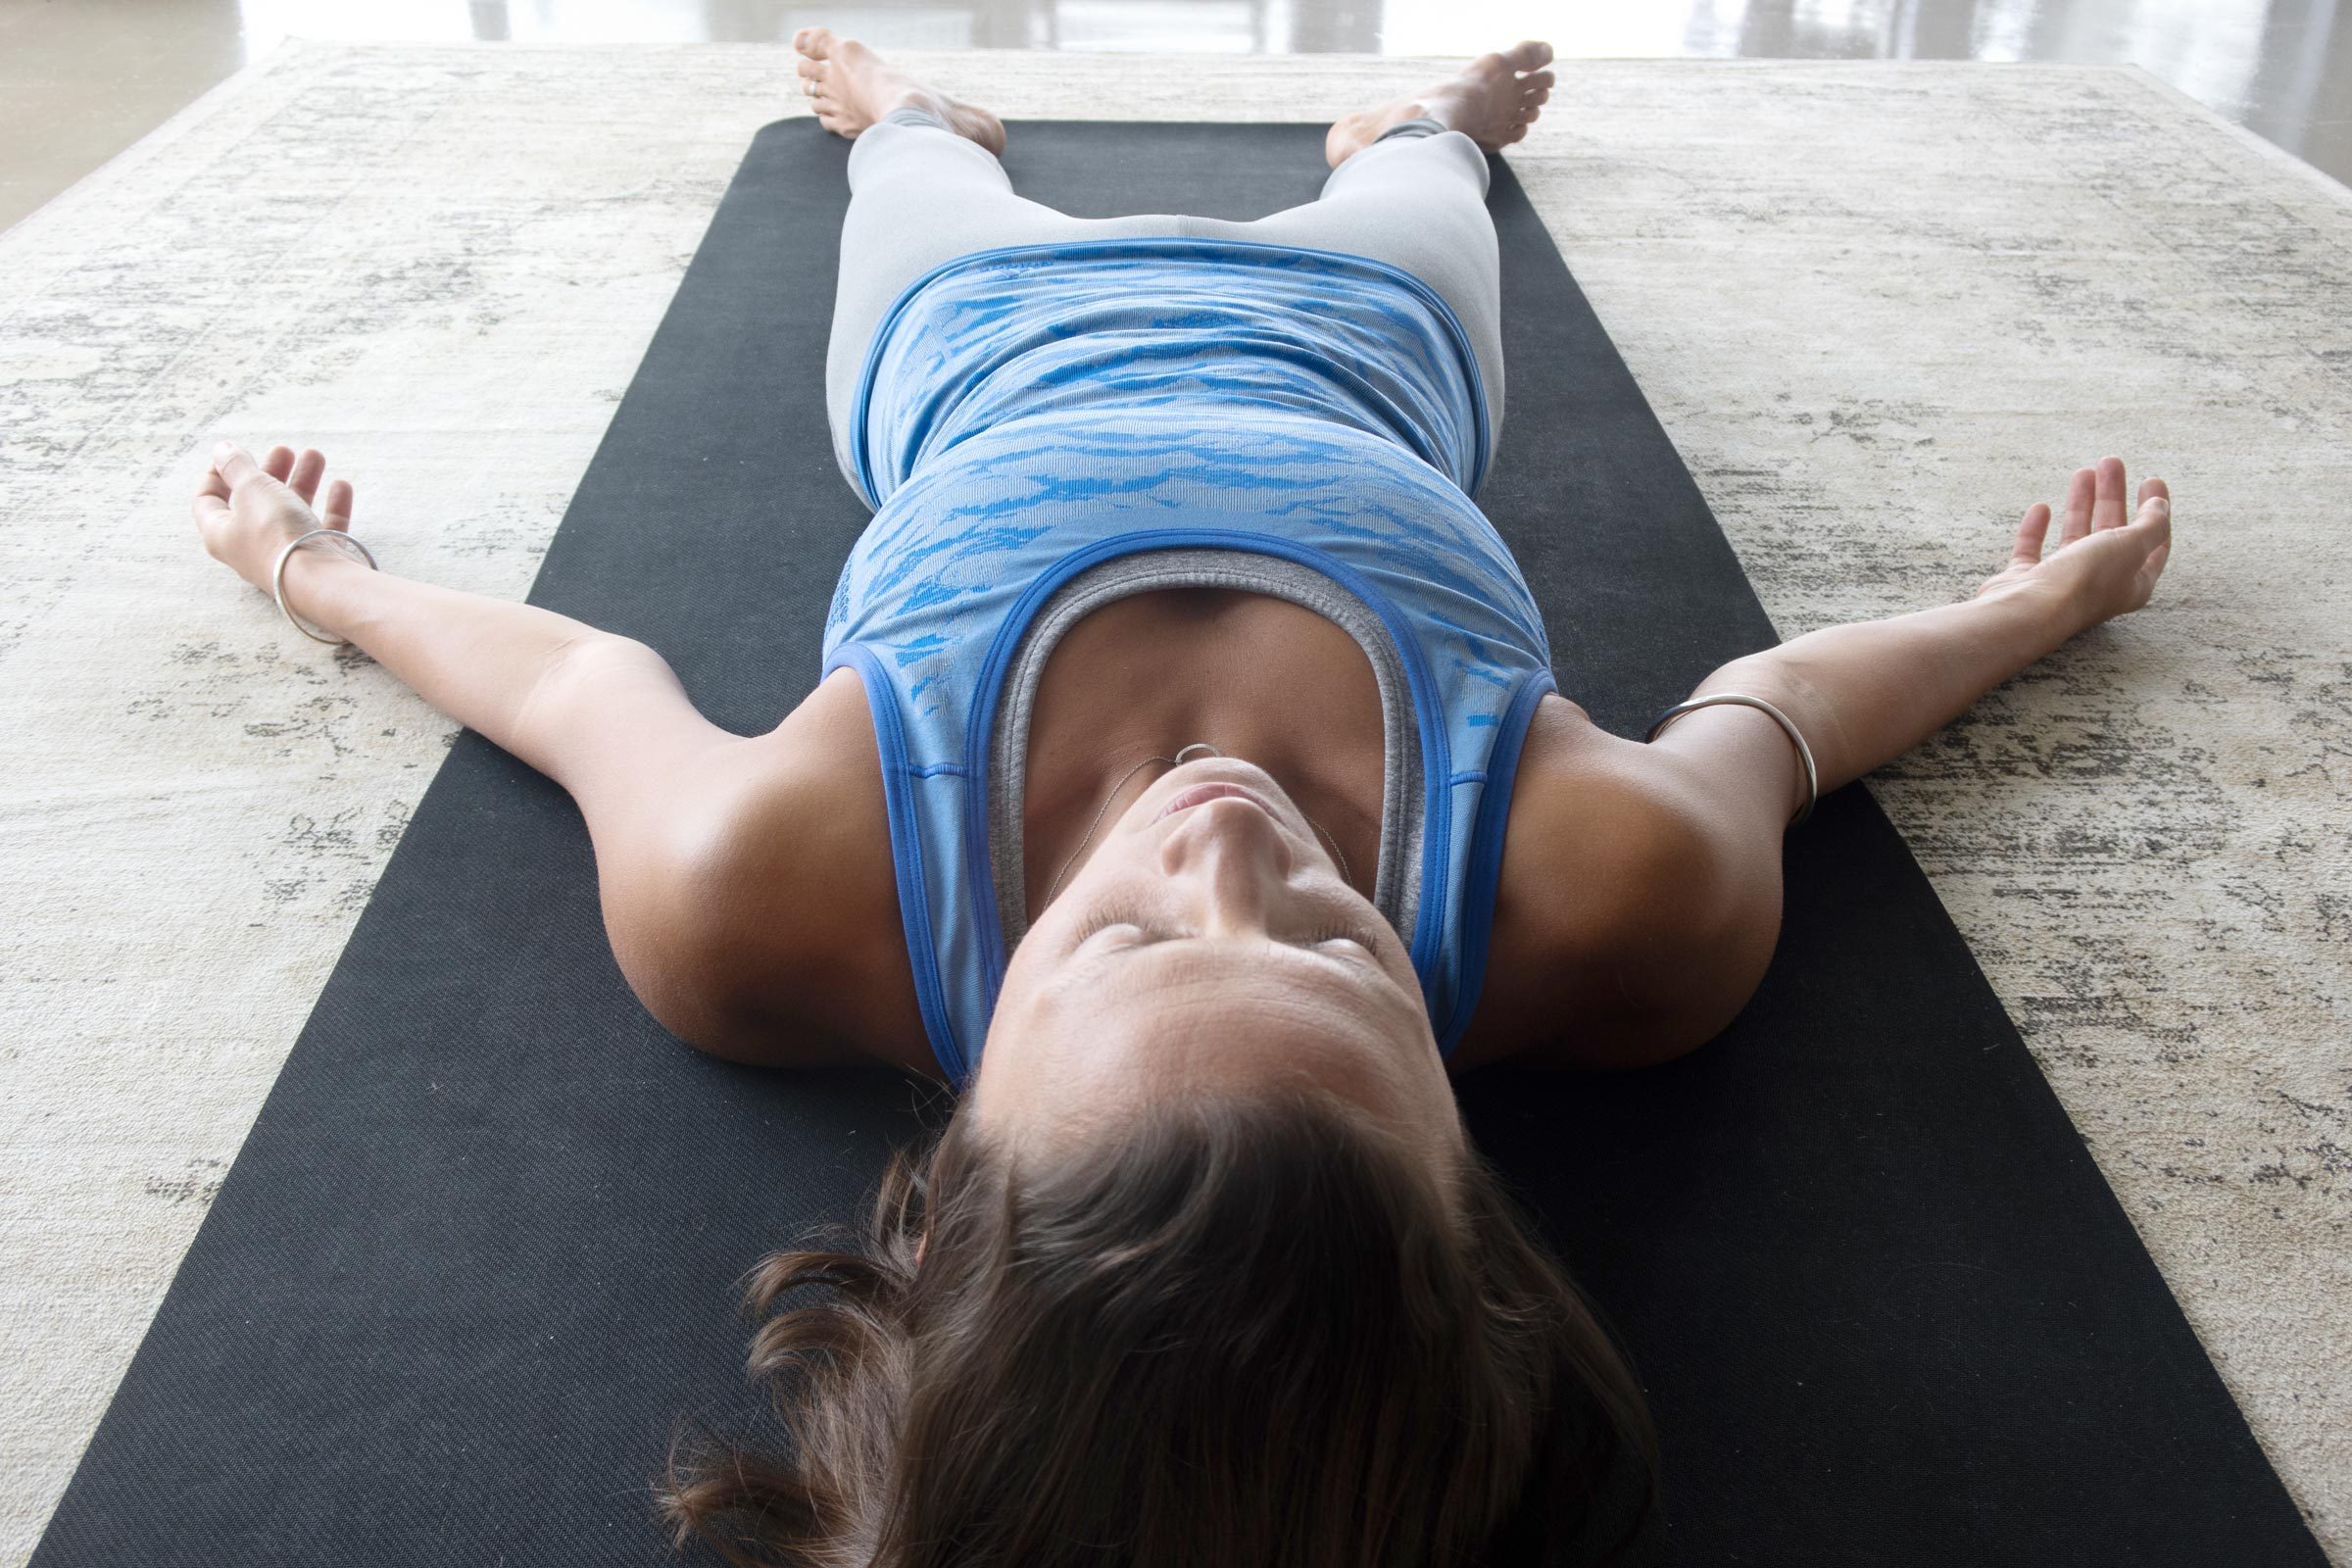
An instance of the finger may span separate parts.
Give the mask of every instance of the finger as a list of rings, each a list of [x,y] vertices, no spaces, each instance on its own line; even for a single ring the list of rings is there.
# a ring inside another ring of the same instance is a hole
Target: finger
[[[296,459],[293,450],[281,444],[271,448],[262,463],[262,469],[271,477],[283,482],[293,468]]]
[[[262,469],[247,450],[233,442],[222,441],[214,448],[214,466],[231,488],[261,473]]]
[[[2140,521],[2152,525],[2156,542],[2143,559],[2134,574],[2133,585],[2134,608],[2143,607],[2151,598],[2169,558],[2170,549],[2169,507],[2159,498],[2151,497],[2143,507]]]
[[[230,487],[217,467],[208,467],[198,484],[196,494],[201,497],[212,497],[225,501],[230,494]]]
[[[348,480],[337,479],[328,486],[323,506],[320,510],[321,521],[329,528],[348,531],[353,509],[354,487]]]
[[[2073,477],[2064,504],[2063,522],[2058,542],[2063,546],[2084,536],[2090,531],[2097,470],[2085,467],[2077,471]]]
[[[321,453],[314,449],[305,449],[291,466],[290,472],[285,476],[289,486],[306,505],[311,503],[325,469],[325,461]]]
[[[2134,575],[2135,608],[2147,603],[2168,560],[2172,535],[2169,498],[2161,494],[2144,494],[2132,530],[2143,536],[2149,547]]]
[[[2034,503],[2026,510],[2017,534],[2012,557],[2013,563],[2030,565],[2039,564],[2048,526],[2051,520],[2051,510],[2045,503]]]
[[[209,490],[200,490],[191,499],[191,514],[200,528],[208,527],[217,521],[227,516],[227,503],[223,496]]]
[[[2160,497],[2166,500],[2169,508],[2169,486],[2160,478],[2152,476],[2142,481],[2138,493],[2138,501],[2142,506],[2150,497]]]
[[[2127,480],[2125,466],[2119,458],[2109,457],[2101,460],[2095,470],[2095,495],[2092,513],[2093,529],[2103,529],[2121,526],[2127,521],[2126,494]]]

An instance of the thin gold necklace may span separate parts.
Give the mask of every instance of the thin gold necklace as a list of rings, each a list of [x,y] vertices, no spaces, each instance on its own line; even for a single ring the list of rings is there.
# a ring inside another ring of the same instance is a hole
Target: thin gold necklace
[[[1178,766],[1193,751],[1201,751],[1213,756],[1225,755],[1206,743],[1192,743],[1181,749],[1174,758],[1156,756],[1148,758],[1131,766],[1114,784],[1096,813],[1080,843],[1062,864],[1040,902],[1040,910],[1049,904],[1071,866],[1086,848],[1112,801],[1128,779],[1137,771],[1152,762],[1163,762]],[[1352,875],[1348,861],[1335,837],[1317,821],[1301,809],[1301,813],[1331,850],[1346,881],[1352,887]]]

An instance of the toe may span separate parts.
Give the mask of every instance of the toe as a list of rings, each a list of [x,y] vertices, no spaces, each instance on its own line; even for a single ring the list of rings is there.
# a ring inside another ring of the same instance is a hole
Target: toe
[[[1513,69],[1520,72],[1535,71],[1549,63],[1553,57],[1553,50],[1549,44],[1541,40],[1523,40],[1506,53]]]
[[[820,78],[825,73],[827,68],[826,63],[811,57],[804,56],[796,62],[796,72],[802,78]]]
[[[795,35],[794,45],[797,50],[817,60],[825,59],[829,54],[834,37],[828,27],[816,26],[800,29]]]

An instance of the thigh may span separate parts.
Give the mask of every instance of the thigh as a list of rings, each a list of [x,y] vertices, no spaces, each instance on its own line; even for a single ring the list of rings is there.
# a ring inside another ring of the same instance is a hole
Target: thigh
[[[976,143],[933,124],[885,120],[860,132],[850,160],[851,204],[844,220],[836,300],[827,353],[827,404],[838,462],[856,489],[848,462],[848,421],[871,338],[884,314],[908,286],[934,269],[960,256],[1006,246],[1184,232],[1189,220],[1163,214],[1105,220],[1079,219],[1015,194],[998,159]]]
[[[1494,225],[1484,203],[1489,178],[1485,155],[1466,134],[1446,133],[1378,142],[1351,157],[1334,171],[1320,199],[1245,224],[1195,220],[1206,234],[1363,255],[1398,267],[1430,286],[1451,309],[1472,340],[1484,383],[1492,427],[1498,435],[1504,407],[1498,250]]]
[[[1498,260],[1494,231],[1484,203],[1488,174],[1484,153],[1459,132],[1377,142],[1334,170],[1319,200],[1249,222],[1163,214],[1081,220],[1016,194],[998,160],[984,148],[936,124],[886,120],[861,132],[849,163],[853,197],[843,229],[839,282],[827,358],[827,400],[838,464],[857,490],[848,456],[849,419],[872,335],[892,302],[927,271],[959,256],[1011,245],[1152,236],[1230,238],[1346,252],[1386,262],[1415,275],[1447,303],[1472,340],[1486,393],[1492,434],[1500,434],[1503,406]]]

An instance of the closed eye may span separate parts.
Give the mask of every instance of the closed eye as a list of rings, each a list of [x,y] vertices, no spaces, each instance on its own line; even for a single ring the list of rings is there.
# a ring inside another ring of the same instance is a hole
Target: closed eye
[[[1072,946],[1080,945],[1102,931],[1118,925],[1132,925],[1149,941],[1180,940],[1181,934],[1153,927],[1150,911],[1128,905],[1112,904],[1097,911],[1076,936]],[[1317,947],[1340,941],[1351,942],[1370,953],[1377,953],[1376,940],[1372,933],[1352,925],[1328,922],[1298,937],[1286,939],[1295,946]]]
[[[1073,945],[1080,944],[1104,930],[1116,925],[1127,924],[1144,928],[1149,918],[1149,912],[1134,906],[1113,904],[1099,910],[1078,933]]]

